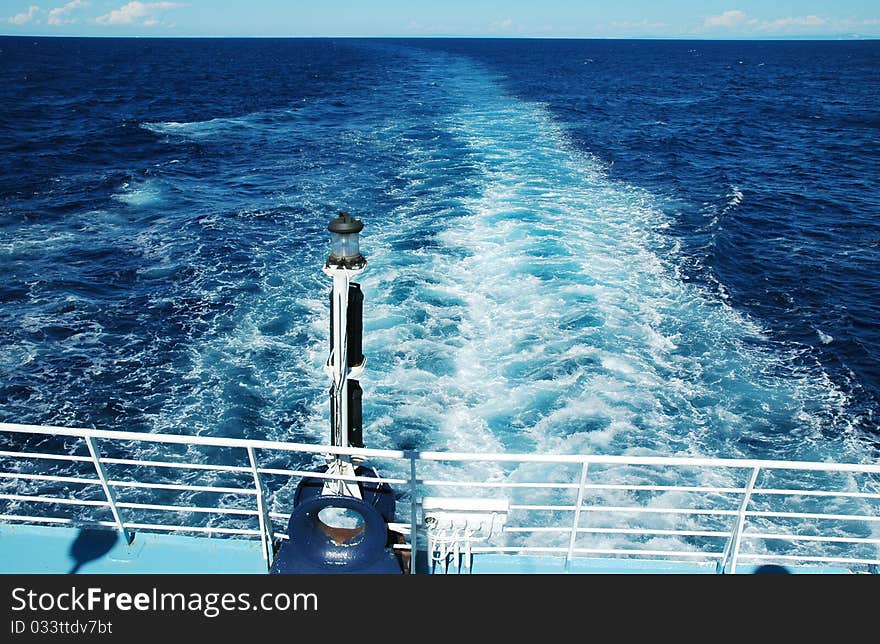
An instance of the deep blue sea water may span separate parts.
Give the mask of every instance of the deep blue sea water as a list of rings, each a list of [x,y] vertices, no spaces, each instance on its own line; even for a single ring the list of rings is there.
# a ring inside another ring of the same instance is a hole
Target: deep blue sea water
[[[874,461],[880,444],[880,42],[545,41],[531,40],[206,40],[0,38],[0,421],[320,442],[327,441],[326,360],[329,283],[320,270],[328,250],[326,223],[342,208],[363,219],[366,373],[363,378],[366,445],[371,447],[471,450],[630,453]]]

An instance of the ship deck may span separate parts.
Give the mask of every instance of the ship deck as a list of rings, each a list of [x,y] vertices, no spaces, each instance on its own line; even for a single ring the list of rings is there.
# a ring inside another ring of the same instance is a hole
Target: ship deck
[[[85,529],[51,526],[0,524],[0,573],[37,574],[265,574],[268,568],[262,555],[260,542],[256,540],[161,534],[144,532],[136,533],[131,544],[126,544],[117,532],[104,529]],[[716,566],[705,562],[681,562],[661,560],[611,558],[584,558],[573,561],[567,570],[558,558],[515,554],[479,553],[474,555],[470,570],[463,566],[435,566],[429,571],[424,557],[420,557],[416,573],[436,574],[716,574]],[[767,571],[797,574],[848,574],[846,567],[814,566],[788,566]],[[737,571],[738,575],[763,572],[758,565],[743,565]]]
[[[266,573],[266,564],[262,556],[260,542],[255,540],[211,538],[141,532],[136,534],[131,544],[126,544],[117,531],[99,529],[85,529],[51,526],[0,524],[0,569],[4,573],[68,574],[72,573],[133,574]]]

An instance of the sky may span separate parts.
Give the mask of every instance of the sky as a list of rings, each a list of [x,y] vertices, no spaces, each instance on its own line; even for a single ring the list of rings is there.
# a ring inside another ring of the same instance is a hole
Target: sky
[[[880,38],[880,3],[876,0],[623,0],[437,0],[159,0],[0,0],[0,35],[204,37],[444,37],[669,38],[756,39],[771,38]]]

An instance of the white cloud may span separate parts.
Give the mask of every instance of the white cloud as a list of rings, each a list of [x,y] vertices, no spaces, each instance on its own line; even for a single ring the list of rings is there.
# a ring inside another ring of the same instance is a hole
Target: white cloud
[[[64,5],[50,10],[48,16],[48,23],[51,25],[62,25],[76,22],[76,18],[69,18],[68,15],[77,9],[88,7],[90,3],[84,0],[73,0]]]
[[[812,15],[804,16],[791,16],[769,20],[760,20],[749,16],[744,12],[737,10],[729,10],[715,16],[711,16],[705,19],[704,26],[712,28],[737,28],[742,32],[756,32],[769,34],[808,33],[824,33],[831,34],[854,30],[876,27],[880,22],[875,19],[862,20],[840,19]]]
[[[26,12],[21,13],[7,19],[9,22],[16,25],[24,25],[34,20],[40,12],[42,10],[37,6],[31,5]]]
[[[159,2],[145,3],[137,1],[133,1],[117,9],[96,18],[96,23],[104,25],[127,25],[138,24],[152,26],[159,23],[155,15],[165,11],[186,6],[182,4],[170,2]]]
[[[773,31],[790,29],[794,27],[816,27],[829,25],[832,22],[828,19],[812,15],[804,17],[789,17],[768,21],[762,21],[758,28],[761,30]]]
[[[714,28],[718,27],[729,28],[739,26],[747,20],[747,14],[739,10],[728,10],[718,15],[705,18],[704,26]]]

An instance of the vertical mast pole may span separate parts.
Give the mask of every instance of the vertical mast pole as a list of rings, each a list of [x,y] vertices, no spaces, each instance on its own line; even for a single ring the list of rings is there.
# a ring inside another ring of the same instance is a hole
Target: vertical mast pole
[[[331,444],[335,446],[348,447],[348,397],[347,393],[348,378],[347,335],[347,315],[349,279],[344,269],[335,269],[333,273],[333,332],[331,358],[332,364],[333,396],[334,422],[331,428]]]
[[[359,251],[358,235],[364,226],[359,220],[354,219],[347,213],[343,212],[327,226],[331,236],[332,250],[323,269],[324,273],[332,278],[331,309],[332,325],[330,356],[325,366],[325,370],[331,380],[330,400],[331,414],[330,445],[337,447],[350,447],[349,378],[363,370],[363,363],[350,367],[348,352],[349,291],[352,278],[363,271],[366,261]],[[337,479],[326,479],[322,493],[361,497],[358,482]],[[336,454],[326,473],[339,476],[354,476],[355,470],[350,456]]]

